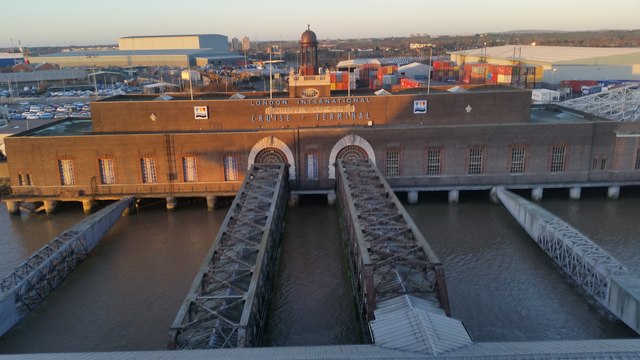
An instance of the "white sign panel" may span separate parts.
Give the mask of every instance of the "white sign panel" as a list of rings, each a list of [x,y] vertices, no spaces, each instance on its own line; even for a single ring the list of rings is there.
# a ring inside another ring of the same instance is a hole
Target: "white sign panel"
[[[208,107],[206,106],[194,106],[194,115],[196,120],[204,119],[208,119],[209,117],[208,111]]]
[[[414,100],[414,104],[413,113],[416,114],[425,114],[427,113],[428,105],[427,100]]]

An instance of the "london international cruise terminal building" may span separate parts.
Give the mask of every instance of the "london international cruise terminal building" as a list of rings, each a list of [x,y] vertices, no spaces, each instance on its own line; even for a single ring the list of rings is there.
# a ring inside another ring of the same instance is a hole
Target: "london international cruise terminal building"
[[[335,199],[335,160],[343,158],[370,158],[395,190],[408,192],[410,202],[417,201],[419,191],[449,191],[450,201],[457,202],[459,190],[489,189],[498,185],[516,189],[532,189],[533,198],[540,198],[544,188],[569,188],[573,197],[579,197],[581,187],[608,187],[610,197],[617,197],[621,186],[640,184],[640,123],[610,120],[556,106],[531,108],[531,90],[499,86],[468,87],[465,91],[453,92],[448,88],[413,89],[406,93],[330,92],[329,74],[319,73],[317,65],[317,39],[312,31],[306,30],[301,37],[302,64],[298,73],[289,75],[289,93],[206,94],[159,96],[131,95],[112,97],[92,103],[92,119],[65,120],[5,138],[12,194],[4,199],[10,211],[17,212],[21,202],[44,202],[47,211],[53,211],[57,201],[81,201],[88,212],[96,200],[120,198],[124,196],[166,198],[168,208],[174,208],[179,197],[206,197],[211,208],[216,197],[234,195],[241,185],[245,172],[252,164],[280,162],[289,164],[289,177],[292,194],[323,193]]]

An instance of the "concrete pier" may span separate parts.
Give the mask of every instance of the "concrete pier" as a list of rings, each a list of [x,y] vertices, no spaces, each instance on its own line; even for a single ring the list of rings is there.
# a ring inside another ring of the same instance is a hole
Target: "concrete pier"
[[[538,188],[533,188],[531,191],[531,196],[532,200],[537,201],[541,201],[543,197],[543,195],[544,189],[541,187],[536,187]]]
[[[208,195],[210,196],[206,196],[207,210],[210,211],[210,212],[215,210],[215,208],[217,197],[212,195]]]
[[[454,204],[454,205],[459,203],[459,190],[450,190],[448,193],[448,200],[449,204]]]
[[[569,192],[569,196],[571,200],[580,200],[581,196],[581,187],[571,187]]]
[[[331,192],[327,194],[327,204],[332,207],[336,205],[337,201],[337,197],[335,192]]]
[[[8,212],[11,214],[15,215],[19,215],[20,213],[20,202],[16,201],[12,201],[6,200],[8,201],[5,201],[7,208]]]
[[[92,199],[84,199],[86,200],[82,200],[83,210],[85,214],[88,214],[92,213],[93,209],[95,206],[95,201]]]
[[[44,207],[46,214],[54,214],[57,208],[58,202],[59,201],[55,201],[45,200],[44,203]]]
[[[299,204],[299,195],[297,194],[291,194],[288,199],[288,207],[290,208],[294,208],[298,206]]]
[[[166,197],[166,209],[169,211],[174,211],[177,207],[177,198],[175,197]]]
[[[418,203],[419,197],[419,192],[417,191],[410,191],[408,192],[407,193],[407,199],[408,203],[413,205]]]
[[[617,200],[619,198],[620,190],[620,186],[609,186],[607,190],[607,195],[609,199]]]

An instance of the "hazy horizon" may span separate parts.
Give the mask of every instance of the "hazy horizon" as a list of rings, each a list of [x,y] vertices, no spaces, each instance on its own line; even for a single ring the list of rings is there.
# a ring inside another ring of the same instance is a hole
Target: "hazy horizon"
[[[342,39],[408,37],[412,34],[447,35],[460,35],[482,33],[495,33],[526,30],[559,31],[640,30],[637,16],[640,12],[640,0],[629,0],[617,7],[609,3],[591,0],[566,0],[561,2],[546,0],[525,3],[497,0],[459,0],[451,4],[433,5],[426,1],[410,0],[385,1],[379,0],[342,2],[335,0],[327,0],[320,6],[285,0],[260,1],[256,0],[221,4],[210,0],[188,0],[176,7],[175,2],[166,0],[140,0],[133,2],[114,0],[107,2],[68,0],[64,6],[57,2],[43,0],[3,3],[3,16],[0,47],[17,47],[19,43],[24,47],[114,45],[119,37],[154,35],[206,34],[213,33],[240,38],[247,36],[253,41],[284,41],[297,40],[309,23],[320,39]]]

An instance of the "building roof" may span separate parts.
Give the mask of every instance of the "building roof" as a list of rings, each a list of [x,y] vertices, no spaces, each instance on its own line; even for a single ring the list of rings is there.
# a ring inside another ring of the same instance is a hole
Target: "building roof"
[[[450,54],[476,56],[508,60],[518,60],[554,64],[563,63],[567,64],[576,63],[583,63],[587,59],[600,59],[598,63],[603,64],[606,62],[603,58],[627,55],[637,55],[640,60],[640,48],[615,48],[581,47],[545,46],[523,45],[504,45],[504,46],[481,48],[453,52]]]
[[[129,36],[119,38],[121,39],[126,39],[145,38],[160,38],[175,37],[179,37],[210,36],[220,36],[227,37],[226,35],[216,34],[182,34],[178,35],[155,35],[133,36]]]
[[[166,49],[158,50],[155,49],[151,50],[115,50],[93,51],[84,51],[62,52],[55,53],[42,56],[47,58],[54,57],[106,57],[129,56],[158,56],[177,55],[190,56],[211,51],[213,49]],[[32,57],[36,61],[38,57]]]

